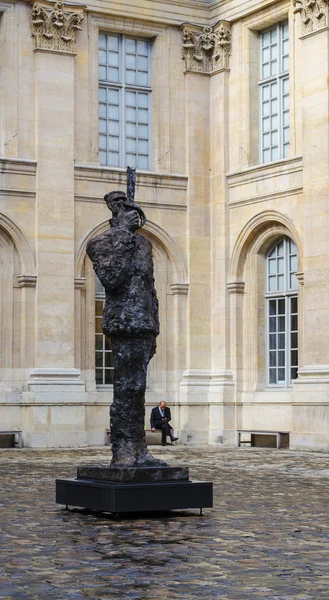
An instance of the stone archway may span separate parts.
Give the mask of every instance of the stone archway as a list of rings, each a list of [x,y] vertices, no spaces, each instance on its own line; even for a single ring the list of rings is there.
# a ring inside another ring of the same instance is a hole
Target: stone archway
[[[275,240],[284,235],[294,240],[298,248],[298,278],[302,282],[303,252],[301,237],[292,219],[288,215],[272,210],[268,210],[258,214],[248,221],[239,234],[233,249],[229,270],[229,279],[227,286],[230,293],[230,313],[232,337],[231,342],[231,352],[232,366],[236,374],[237,393],[250,393],[265,390],[265,310],[264,306],[265,278],[265,257],[268,250]],[[303,303],[302,289],[300,289],[300,307]]]

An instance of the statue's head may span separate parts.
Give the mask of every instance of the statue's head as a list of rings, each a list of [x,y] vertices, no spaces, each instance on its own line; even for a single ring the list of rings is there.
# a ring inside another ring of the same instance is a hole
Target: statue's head
[[[145,224],[146,220],[145,214],[139,206],[133,202],[129,201],[125,193],[120,190],[116,190],[109,193],[104,196],[104,199],[109,209],[112,213],[113,217],[110,222],[112,227],[125,225],[132,230],[136,230],[140,228]]]

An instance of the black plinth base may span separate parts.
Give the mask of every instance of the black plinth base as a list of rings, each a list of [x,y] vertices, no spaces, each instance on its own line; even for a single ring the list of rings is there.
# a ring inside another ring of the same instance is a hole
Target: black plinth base
[[[82,465],[77,467],[77,479],[83,479],[100,480],[120,483],[141,482],[186,481],[189,479],[189,471],[188,467],[163,466],[137,467],[112,467],[109,465],[106,464],[102,465]]]
[[[77,479],[57,479],[56,484],[56,503],[68,506],[73,506],[94,509],[106,512],[119,513],[129,513],[155,511],[166,511],[174,509],[203,508],[211,508],[213,504],[213,486],[212,482],[194,481],[188,481],[125,483],[117,483],[99,480]]]

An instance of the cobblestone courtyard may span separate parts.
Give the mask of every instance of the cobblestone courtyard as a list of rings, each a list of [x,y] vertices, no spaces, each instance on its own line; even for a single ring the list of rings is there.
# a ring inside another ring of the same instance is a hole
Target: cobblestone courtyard
[[[76,464],[105,461],[109,453],[108,449],[86,449],[68,451],[0,450],[0,523],[1,527],[0,580],[0,599],[31,600],[35,598],[47,600],[113,599],[132,600],[215,598],[237,600],[250,600],[264,598],[268,600],[329,599],[329,454],[253,449],[191,448],[179,447],[154,449],[154,454],[158,456],[165,454],[171,464],[189,464],[192,478],[214,480],[214,508],[200,517],[197,511],[175,512],[132,520],[129,516],[119,521],[111,516],[77,509],[68,511],[55,504],[54,477],[75,476]]]

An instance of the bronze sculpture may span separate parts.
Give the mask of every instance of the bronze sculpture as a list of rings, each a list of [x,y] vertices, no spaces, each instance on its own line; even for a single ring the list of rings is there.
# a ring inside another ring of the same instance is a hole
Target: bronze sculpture
[[[90,241],[87,246],[87,254],[93,263],[94,269],[106,292],[106,299],[103,314],[103,333],[111,338],[114,366],[114,394],[110,414],[111,423],[112,467],[151,466],[167,465],[150,455],[146,447],[144,427],[147,367],[156,350],[156,338],[159,333],[158,304],[154,282],[152,252],[152,244],[137,232],[146,222],[145,214],[134,201],[135,170],[127,168],[127,195],[122,191],[113,191],[105,195],[104,199],[113,216],[108,230]]]

